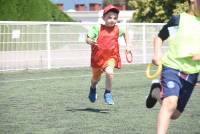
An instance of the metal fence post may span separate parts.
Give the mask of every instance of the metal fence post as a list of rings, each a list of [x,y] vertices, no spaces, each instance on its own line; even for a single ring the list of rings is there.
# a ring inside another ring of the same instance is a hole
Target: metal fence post
[[[143,46],[142,44],[143,48],[142,47],[143,51],[142,49],[143,55],[143,62],[145,65],[146,61],[146,26],[144,22],[143,24],[142,27],[143,25],[142,30],[142,42]]]
[[[50,69],[51,69],[51,53],[50,40],[50,25],[48,22],[46,29],[46,34],[47,48],[47,68]]]

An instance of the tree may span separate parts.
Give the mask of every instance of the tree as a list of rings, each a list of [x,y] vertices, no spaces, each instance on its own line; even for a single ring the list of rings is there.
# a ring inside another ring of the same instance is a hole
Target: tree
[[[128,4],[129,8],[136,10],[133,16],[133,21],[136,22],[145,22],[158,23],[167,22],[172,15],[176,15],[180,13],[181,12],[186,11],[188,8],[188,4],[187,0],[175,0],[177,1],[171,0],[129,0]]]
[[[58,9],[56,5],[52,4],[49,0],[0,0],[0,20],[3,21],[72,21],[72,19],[60,10]]]

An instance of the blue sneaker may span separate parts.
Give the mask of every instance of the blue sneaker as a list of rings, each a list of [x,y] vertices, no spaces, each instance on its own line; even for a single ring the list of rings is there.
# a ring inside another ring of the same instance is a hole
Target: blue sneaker
[[[104,93],[104,99],[105,103],[109,105],[113,105],[114,103],[112,98],[112,94],[110,93]]]
[[[93,103],[95,102],[97,98],[96,89],[94,89],[91,87],[90,86],[90,91],[88,96],[89,100]]]

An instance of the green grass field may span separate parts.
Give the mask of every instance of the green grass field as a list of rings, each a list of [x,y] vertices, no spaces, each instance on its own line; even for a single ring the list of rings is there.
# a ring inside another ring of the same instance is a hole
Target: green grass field
[[[87,97],[89,89],[91,73],[89,68],[63,69],[47,71],[30,71],[1,73],[0,76],[0,134],[156,134],[156,120],[159,109],[159,103],[152,109],[145,108],[145,98],[148,93],[151,82],[144,75],[145,65],[131,65],[129,66],[125,66],[120,70],[116,70],[115,73],[113,83],[113,96],[115,103],[113,106],[105,105],[103,100],[104,84],[104,76],[98,86],[98,100],[94,103],[90,103]],[[196,87],[192,97],[183,115],[177,120],[171,122],[168,134],[200,134],[200,88]]]

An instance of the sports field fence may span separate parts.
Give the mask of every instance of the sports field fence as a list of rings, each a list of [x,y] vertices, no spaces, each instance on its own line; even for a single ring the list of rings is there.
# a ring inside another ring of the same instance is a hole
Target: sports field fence
[[[0,71],[18,70],[35,69],[50,69],[55,68],[78,67],[86,67],[90,65],[90,46],[85,43],[85,38],[88,31],[91,26],[97,24],[95,23],[66,22],[40,22],[6,21],[0,21]],[[153,38],[158,32],[163,25],[164,24],[158,23],[121,23],[118,25],[126,25],[128,30],[129,38],[129,44],[133,52],[134,61],[132,64],[144,64],[150,62],[152,54],[152,42]],[[125,45],[123,40],[119,38],[120,44],[120,51],[123,64],[130,64],[126,61],[125,54]]]

